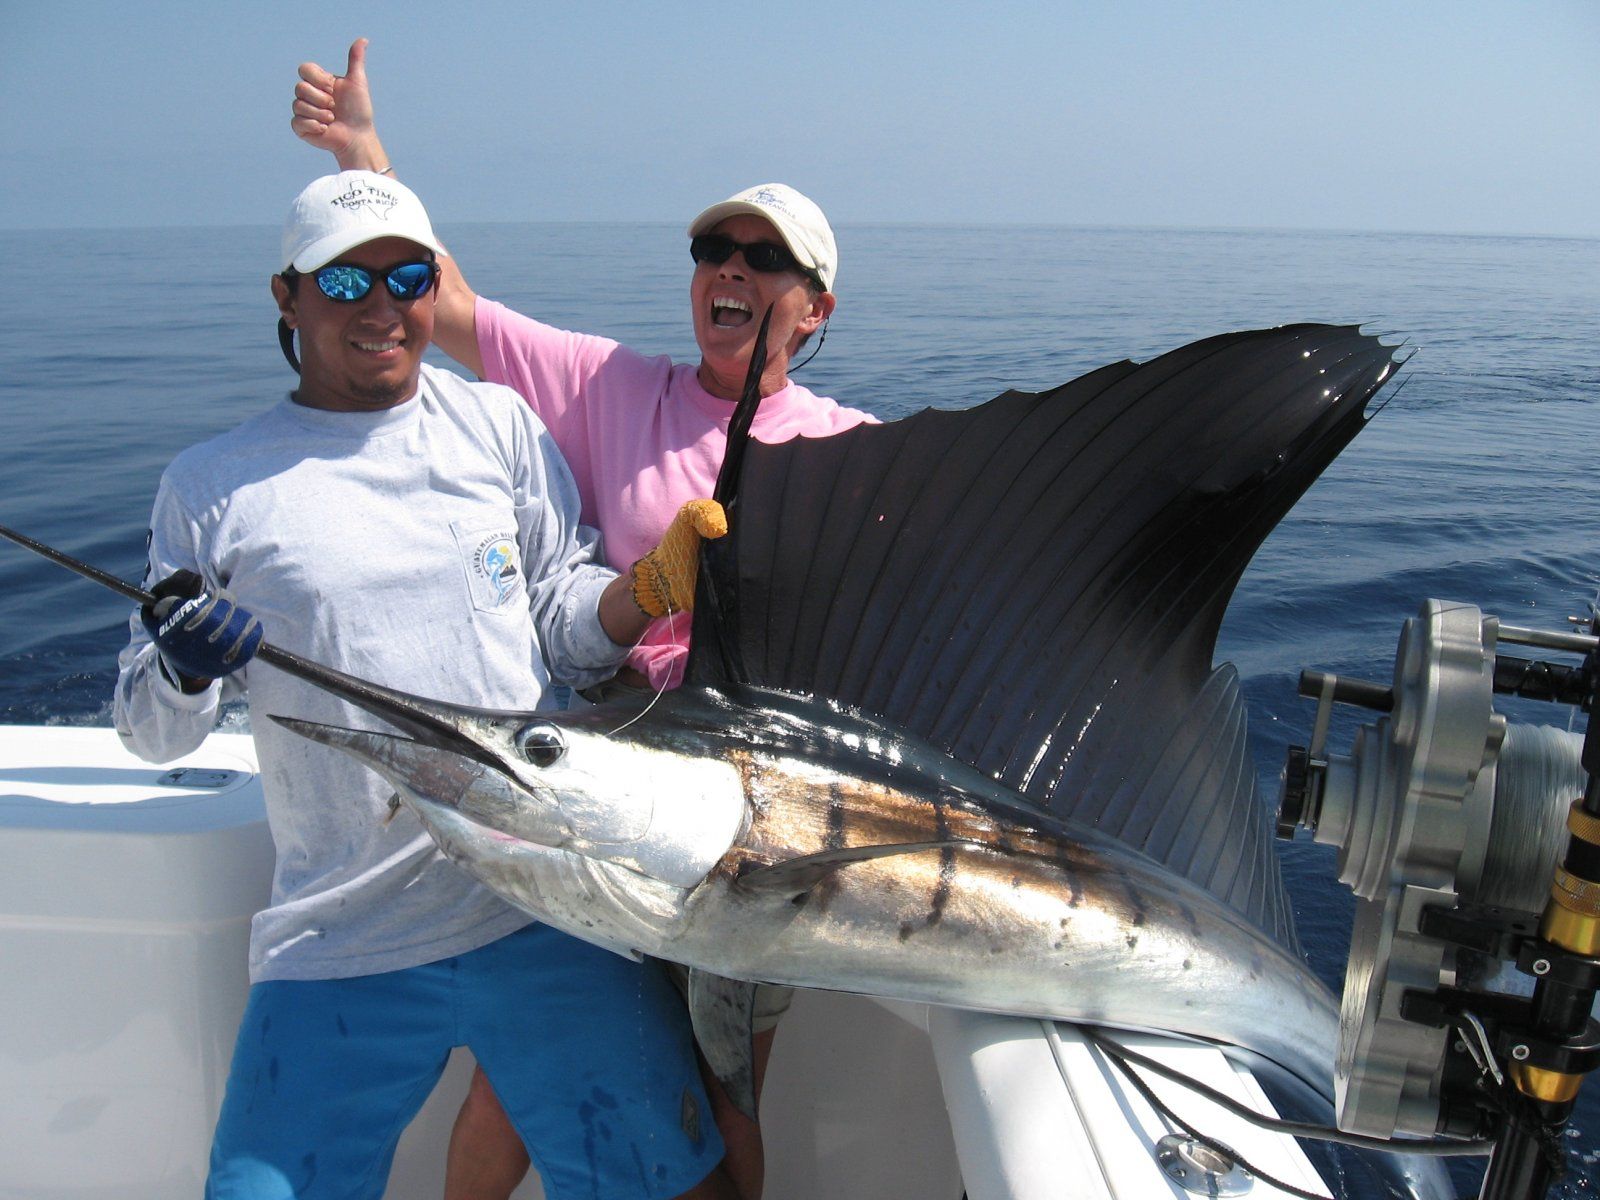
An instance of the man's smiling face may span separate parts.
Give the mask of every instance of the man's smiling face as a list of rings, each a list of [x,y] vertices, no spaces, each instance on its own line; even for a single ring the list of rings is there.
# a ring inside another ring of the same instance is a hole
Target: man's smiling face
[[[432,338],[436,287],[416,300],[398,300],[379,277],[365,296],[354,302],[335,301],[324,295],[309,271],[298,279],[292,292],[281,277],[274,277],[271,287],[285,321],[298,332],[301,379],[295,398],[307,406],[336,411],[375,411],[395,406],[415,395],[422,357]],[[403,238],[383,238],[360,245],[338,256],[336,262],[368,268],[377,276],[401,263],[431,259],[431,251]]]

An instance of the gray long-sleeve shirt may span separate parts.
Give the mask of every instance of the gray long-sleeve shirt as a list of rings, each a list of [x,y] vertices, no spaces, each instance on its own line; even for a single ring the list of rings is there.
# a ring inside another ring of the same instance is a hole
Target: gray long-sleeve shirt
[[[514,392],[424,366],[417,396],[378,413],[328,412],[284,401],[226,434],[179,454],[163,476],[152,518],[150,581],[184,567],[235,593],[275,645],[372,681],[428,697],[492,707],[532,709],[553,675],[581,687],[609,676],[628,650],[611,642],[598,624],[597,599],[614,573],[598,565],[594,533],[578,526],[579,500],[570,474],[544,427]],[[445,860],[407,810],[386,823],[389,786],[343,753],[303,740],[266,718],[274,713],[356,728],[383,728],[380,721],[257,660],[228,678],[247,695],[277,859],[271,905],[253,920],[251,979],[333,978],[399,969],[475,949],[528,921]],[[222,685],[191,697],[169,684],[136,613],[115,698],[115,721],[125,744],[143,759],[165,761],[197,747],[214,724]]]

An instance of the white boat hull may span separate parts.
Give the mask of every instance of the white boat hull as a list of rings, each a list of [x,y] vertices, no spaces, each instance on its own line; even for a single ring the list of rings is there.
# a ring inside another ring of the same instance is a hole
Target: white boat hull
[[[220,734],[176,765],[152,766],[127,755],[109,729],[5,727],[0,732],[0,1125],[0,1200],[172,1200],[199,1195],[244,994],[250,917],[269,897],[272,855],[249,736]],[[942,1200],[1109,1200],[1175,1194],[1154,1152],[1171,1127],[1070,1026],[877,1001],[834,993],[802,992],[780,1032],[762,1108],[768,1147],[768,1200],[912,1198]],[[441,1194],[445,1143],[471,1067],[470,1054],[458,1050],[441,1084],[401,1143],[388,1195],[393,1200],[432,1200]],[[1272,1137],[1166,1083],[1155,1087],[1176,1108],[1274,1174],[1321,1191],[1316,1173],[1292,1140]],[[1154,1036],[1123,1039],[1270,1113],[1256,1080],[1216,1050]],[[516,1194],[522,1200],[543,1196],[532,1177]],[[1251,1196],[1282,1195],[1258,1181]]]

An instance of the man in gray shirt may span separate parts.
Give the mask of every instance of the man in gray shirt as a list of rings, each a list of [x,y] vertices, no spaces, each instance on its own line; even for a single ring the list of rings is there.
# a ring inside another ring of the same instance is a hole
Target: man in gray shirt
[[[224,691],[247,696],[277,858],[272,900],[251,927],[251,990],[213,1148],[208,1197],[381,1197],[397,1138],[434,1084],[452,1045],[472,1046],[554,1197],[724,1196],[721,1146],[702,1093],[683,1007],[654,966],[637,964],[533,923],[445,861],[412,815],[389,816],[389,788],[345,755],[297,738],[266,718],[274,713],[358,728],[372,719],[252,657],[265,628],[282,648],[387,685],[442,700],[531,709],[554,676],[580,687],[610,676],[647,624],[624,577],[600,566],[593,532],[579,526],[577,489],[548,433],[516,393],[422,365],[431,332],[439,245],[417,197],[383,174],[352,171],[314,181],[296,200],[284,233],[283,271],[272,279],[286,355],[298,334],[301,381],[291,396],[220,437],[181,453],[163,476],[152,519],[149,572],[161,601],[137,614],[120,665],[114,717],[126,745],[157,762],[194,749],[212,727]]]

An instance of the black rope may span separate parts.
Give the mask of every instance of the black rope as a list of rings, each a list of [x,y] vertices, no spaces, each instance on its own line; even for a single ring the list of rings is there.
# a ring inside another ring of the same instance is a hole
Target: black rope
[[[1438,1139],[1399,1141],[1348,1133],[1327,1127],[1267,1117],[1186,1075],[1085,1028],[1083,1036],[1124,1074],[1152,1108],[1202,1145],[1223,1156],[1270,1185],[1303,1200],[1331,1200],[1328,1196],[1304,1190],[1270,1175],[1242,1157],[1236,1150],[1200,1132],[1158,1097],[1133,1067],[1141,1066],[1196,1093],[1255,1126],[1297,1137],[1395,1153],[1414,1153],[1437,1156],[1486,1154],[1494,1147],[1492,1142],[1469,1142]]]
[[[1332,1200],[1331,1196],[1302,1189],[1268,1174],[1246,1160],[1235,1149],[1205,1135],[1180,1117],[1158,1097],[1116,1050],[1109,1048],[1115,1044],[1106,1042],[1088,1030],[1084,1030],[1085,1037],[1115,1064],[1155,1110],[1181,1129],[1195,1141],[1247,1171],[1253,1176],[1290,1195],[1306,1200]]]
[[[284,318],[280,317],[278,324],[278,335],[280,348],[285,358],[297,374],[302,370],[294,349],[294,335]]]
[[[828,322],[826,318],[821,327],[819,338],[810,355],[799,363],[788,368],[788,373],[793,373],[810,362],[820,350],[825,340],[828,328]]]
[[[1301,1138],[1343,1144],[1358,1148],[1397,1153],[1412,1153],[1431,1156],[1468,1156],[1489,1154],[1494,1142],[1447,1139],[1396,1140],[1349,1133],[1326,1126],[1268,1117],[1180,1072],[1086,1029],[1084,1036],[1129,1074],[1128,1064],[1137,1065],[1181,1085],[1250,1123],[1269,1130]]]
[[[1485,1071],[1480,1075],[1478,1091],[1483,1103],[1499,1116],[1503,1130],[1519,1119],[1523,1126],[1534,1129],[1539,1152],[1551,1174],[1551,1184],[1561,1182],[1569,1172],[1568,1153],[1560,1128],[1545,1121],[1538,1105],[1507,1080],[1492,1080]]]

